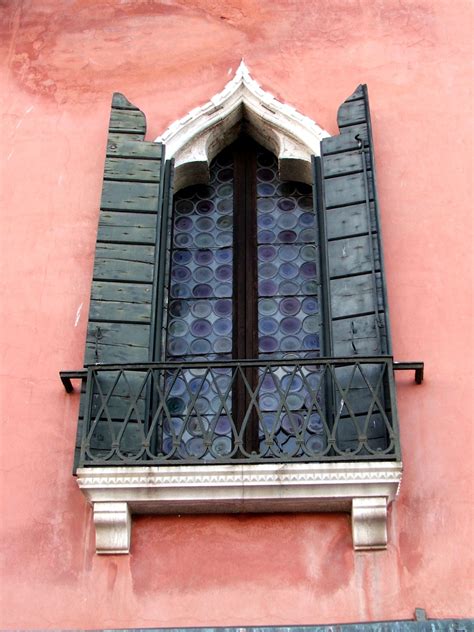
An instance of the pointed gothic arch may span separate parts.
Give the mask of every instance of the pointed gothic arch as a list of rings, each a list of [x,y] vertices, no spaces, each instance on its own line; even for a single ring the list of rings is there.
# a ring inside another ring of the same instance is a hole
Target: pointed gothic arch
[[[174,187],[176,191],[191,184],[207,183],[209,178],[209,166],[212,160],[222,149],[235,140],[241,131],[245,132],[278,157],[280,176],[285,180],[297,180],[312,184],[311,155],[320,155],[320,142],[330,135],[308,117],[304,116],[292,107],[279,101],[270,93],[266,91],[252,78],[243,60],[231,81],[205,104],[192,110],[182,118],[170,125],[155,141],[166,144],[168,159],[175,158],[175,174]]]

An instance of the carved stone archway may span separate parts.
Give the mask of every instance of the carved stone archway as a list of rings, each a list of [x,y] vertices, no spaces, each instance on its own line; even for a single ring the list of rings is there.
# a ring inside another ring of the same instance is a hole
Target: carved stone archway
[[[155,140],[166,144],[166,158],[175,160],[175,191],[192,184],[207,183],[209,176],[209,165],[213,158],[226,146],[235,140],[240,132],[244,131],[278,157],[281,179],[286,180],[297,180],[312,183],[311,156],[320,154],[320,141],[330,135],[309,118],[299,113],[292,107],[279,101],[271,94],[263,90],[251,76],[243,60],[232,79],[222,90],[203,105],[192,110],[182,118],[172,124]]]

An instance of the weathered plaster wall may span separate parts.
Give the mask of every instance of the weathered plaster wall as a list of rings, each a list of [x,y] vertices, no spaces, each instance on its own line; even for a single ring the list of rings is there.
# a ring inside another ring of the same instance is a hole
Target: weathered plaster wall
[[[430,617],[472,616],[471,559],[472,475],[470,453],[472,417],[470,300],[471,246],[470,148],[470,4],[469,0],[228,0],[116,0],[16,0],[0,2],[1,95],[1,310],[2,435],[1,444],[3,569],[1,627],[40,628],[328,623],[412,617],[415,606],[426,608]],[[390,545],[386,552],[353,554],[348,518],[342,515],[135,518],[132,555],[121,557],[95,557],[90,512],[70,473],[78,397],[64,394],[57,371],[81,367],[111,91],[120,90],[147,113],[151,140],[171,122],[221,89],[242,58],[262,85],[335,134],[337,107],[359,82],[368,82],[372,107],[395,354],[398,360],[425,359],[427,381],[417,388],[408,376],[398,378],[405,474],[401,495],[390,512]]]

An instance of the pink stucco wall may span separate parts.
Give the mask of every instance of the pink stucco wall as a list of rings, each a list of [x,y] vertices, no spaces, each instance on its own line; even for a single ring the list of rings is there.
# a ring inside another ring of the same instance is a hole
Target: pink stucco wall
[[[161,0],[70,0],[14,0],[0,3],[1,99],[1,351],[2,394],[1,435],[2,534],[1,628],[68,628],[321,623],[411,618],[415,607],[425,608],[430,617],[472,616],[471,566],[472,426],[470,247],[472,201],[469,191],[471,147],[470,1],[466,0]],[[381,553],[353,553],[348,515],[145,517],[135,518],[131,555],[96,557],[90,511],[71,474],[78,397],[65,395],[57,371],[81,367],[111,92],[118,89],[147,114],[151,140],[173,121],[221,89],[243,57],[261,85],[335,134],[337,107],[360,82],[368,82],[372,108],[395,359],[426,361],[426,381],[414,387],[411,375],[397,377],[405,472],[401,494],[389,513],[389,548]]]

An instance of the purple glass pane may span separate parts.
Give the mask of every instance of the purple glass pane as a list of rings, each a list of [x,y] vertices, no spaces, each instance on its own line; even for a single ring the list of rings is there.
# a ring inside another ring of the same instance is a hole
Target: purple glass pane
[[[262,334],[266,335],[275,334],[278,330],[278,321],[273,318],[269,317],[259,319],[259,330]]]
[[[287,316],[294,316],[299,311],[300,307],[300,301],[296,298],[291,297],[283,299],[280,303],[280,309],[281,313]]]
[[[172,258],[173,262],[179,265],[183,265],[187,264],[191,261],[192,257],[192,253],[190,251],[184,250],[176,250],[173,254]]]
[[[292,243],[296,241],[297,235],[295,231],[289,230],[283,230],[278,233],[278,240],[283,243]]]
[[[259,292],[261,296],[274,296],[277,292],[277,284],[273,280],[269,279],[265,279],[259,282]]]
[[[217,316],[222,317],[230,316],[232,312],[232,304],[231,300],[221,299],[215,301],[214,307],[214,311]]]
[[[212,286],[208,284],[197,284],[193,289],[193,295],[197,298],[207,298],[211,296],[212,296],[213,292]]]
[[[171,270],[171,278],[175,281],[181,282],[188,281],[191,277],[191,270],[182,266],[173,266]]]
[[[307,334],[303,339],[303,348],[306,350],[316,350],[320,348],[320,344],[319,335],[317,334]]]
[[[302,311],[306,314],[314,314],[318,312],[319,311],[319,307],[318,300],[314,297],[308,297],[304,299],[302,306]]]
[[[269,336],[264,336],[259,339],[259,347],[261,352],[267,353],[276,351],[278,348],[278,343],[275,337]]]
[[[275,233],[271,230],[263,229],[265,230],[262,230],[258,231],[258,243],[262,244],[263,243],[271,243],[275,241]]]
[[[219,266],[218,266],[215,271],[215,278],[220,281],[228,281],[232,279],[232,266],[230,265],[224,264]]]
[[[215,257],[217,262],[220,263],[231,263],[232,261],[232,250],[229,248],[223,248],[215,251]]]
[[[274,228],[275,224],[275,219],[271,214],[267,213],[268,214],[262,214],[258,217],[257,222],[258,227],[262,229],[270,229]]]
[[[182,231],[189,232],[193,227],[193,221],[190,217],[184,216],[185,217],[180,217],[175,220],[175,227],[177,231]]]
[[[301,326],[301,322],[299,318],[289,316],[282,319],[280,325],[280,329],[282,333],[286,335],[291,334],[296,334],[300,330]]]
[[[283,416],[281,424],[282,428],[289,434],[294,434],[298,433],[302,429],[304,421],[302,415],[295,413],[291,413]]]
[[[298,375],[293,375],[289,374],[284,376],[281,381],[281,385],[285,392],[295,392],[300,391],[303,385],[303,379]]]
[[[292,211],[295,209],[296,205],[295,201],[293,199],[285,198],[281,199],[277,202],[277,204],[278,208],[282,211],[287,212]]]
[[[215,428],[215,432],[220,435],[225,435],[231,432],[231,423],[228,417],[224,415],[223,415],[218,418]]]
[[[299,222],[302,227],[313,227],[314,225],[315,219],[315,215],[312,213],[307,212],[300,215]]]
[[[207,320],[201,319],[196,319],[191,325],[191,331],[195,337],[204,337],[209,336],[212,330],[212,325]]]
[[[194,261],[199,265],[206,265],[210,264],[213,260],[214,256],[213,252],[210,250],[198,250],[193,253]]]
[[[216,334],[221,336],[230,334],[232,329],[232,321],[227,318],[219,318],[214,322],[213,327]]]
[[[276,256],[277,252],[275,247],[270,245],[264,245],[258,247],[258,260],[264,262],[268,262],[274,260]]]
[[[300,272],[303,278],[308,279],[317,277],[316,276],[316,266],[315,262],[308,262],[310,261],[303,263],[300,268]]]
[[[299,271],[297,266],[293,264],[288,262],[285,262],[280,265],[279,271],[281,276],[285,279],[292,279],[296,277],[298,275]]]

